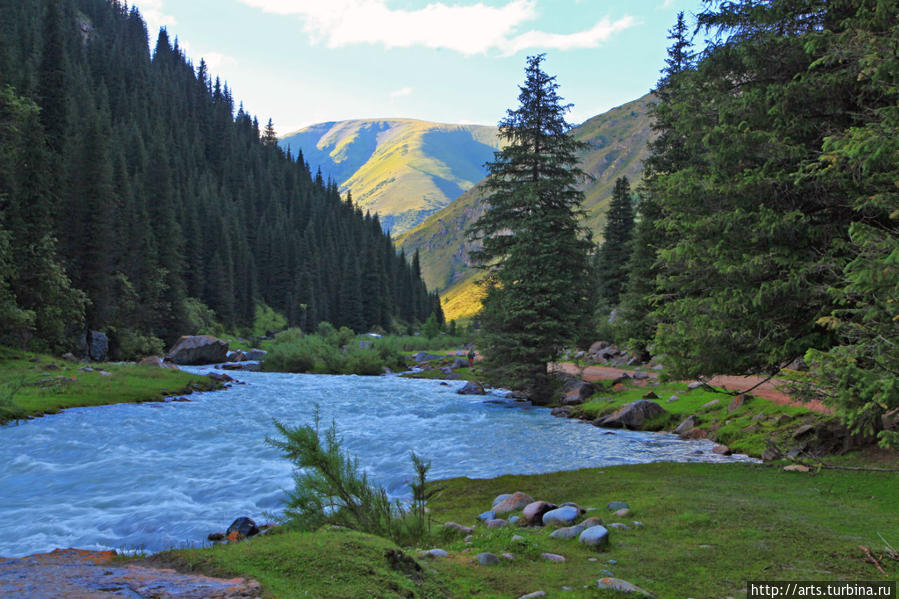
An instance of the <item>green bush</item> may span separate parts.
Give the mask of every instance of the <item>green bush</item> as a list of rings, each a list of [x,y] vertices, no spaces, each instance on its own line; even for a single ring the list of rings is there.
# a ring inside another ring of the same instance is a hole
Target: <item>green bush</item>
[[[286,502],[285,517],[289,526],[304,530],[315,530],[326,524],[337,525],[389,538],[402,545],[419,544],[430,532],[427,501],[438,492],[427,483],[426,476],[430,466],[413,453],[412,459],[417,479],[412,483],[413,499],[410,510],[397,501],[391,501],[383,487],[371,483],[359,466],[358,460],[342,449],[335,422],[321,437],[319,430],[319,413],[316,407],[315,426],[304,425],[292,428],[275,420],[275,425],[284,440],[267,437],[266,442],[281,451],[295,466],[294,477],[295,485]]]
[[[131,329],[120,329],[114,333],[117,342],[119,357],[124,360],[136,360],[147,356],[156,355],[161,355],[165,353],[164,341],[152,335],[140,333]]]

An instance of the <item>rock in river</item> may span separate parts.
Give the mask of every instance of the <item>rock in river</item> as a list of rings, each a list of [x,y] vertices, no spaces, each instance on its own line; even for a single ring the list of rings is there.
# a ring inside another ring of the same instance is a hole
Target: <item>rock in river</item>
[[[228,343],[214,337],[206,335],[182,336],[166,354],[166,359],[182,365],[210,364],[225,361],[228,353]]]
[[[486,393],[482,385],[474,381],[470,381],[463,387],[457,391],[458,394],[467,395],[485,395]]]

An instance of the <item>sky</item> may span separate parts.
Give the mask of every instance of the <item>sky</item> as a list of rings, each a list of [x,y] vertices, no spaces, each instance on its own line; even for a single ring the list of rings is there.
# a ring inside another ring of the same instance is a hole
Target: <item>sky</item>
[[[196,66],[204,57],[213,76],[219,76],[231,86],[233,96],[264,124],[271,117],[280,136],[316,123],[351,119],[404,117],[438,122],[494,125],[516,104],[527,56],[546,52],[544,71],[557,77],[561,97],[574,105],[567,118],[573,125],[648,93],[657,80],[666,55],[667,33],[681,9],[690,17],[702,4],[697,0],[133,0],[149,25],[150,47],[154,47],[159,28],[164,26]]]

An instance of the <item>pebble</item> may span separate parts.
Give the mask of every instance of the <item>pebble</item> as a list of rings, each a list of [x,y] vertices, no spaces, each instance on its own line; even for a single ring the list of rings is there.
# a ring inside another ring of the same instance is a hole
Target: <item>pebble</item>
[[[449,556],[448,552],[442,549],[438,548],[434,548],[429,550],[424,554],[428,557],[435,558],[445,558]]]
[[[524,595],[520,596],[519,599],[536,599],[548,596],[544,591],[540,590]]]
[[[633,526],[638,527],[642,527],[643,525],[643,523],[639,521],[632,521]]]
[[[623,509],[629,509],[629,507],[626,503],[619,501],[613,501],[608,503],[606,507],[607,511],[615,511]]]
[[[630,530],[630,527],[623,523],[615,522],[608,525],[609,527],[621,530]]]
[[[608,560],[608,564],[612,565],[616,565],[618,563],[617,560],[611,559],[612,560]]]
[[[512,539],[511,537],[511,542],[518,543],[524,543],[526,542],[525,538],[520,535],[513,535]]]
[[[503,519],[492,519],[486,521],[486,526],[489,528],[502,528],[508,526],[509,523]]]
[[[463,533],[468,534],[472,533],[475,530],[471,527],[469,527],[453,522],[449,521],[444,524],[444,528],[455,530]]]
[[[609,531],[603,526],[594,526],[583,531],[578,538],[579,543],[592,547],[598,550],[605,548],[609,543]]]
[[[502,558],[510,561],[515,559],[515,555],[511,553],[505,553],[501,554]]]
[[[628,508],[624,508],[615,511],[614,514],[619,517],[626,517],[630,515],[630,511]]]
[[[518,516],[513,516],[508,519],[509,524],[516,524],[522,519]]]
[[[679,396],[675,395],[673,395],[667,399],[667,402],[671,403],[679,400]]]
[[[591,557],[587,559],[589,560],[587,561],[593,562],[597,562],[599,558]]]
[[[484,522],[496,519],[498,514],[493,510],[489,510],[484,512],[477,516],[477,519]]]

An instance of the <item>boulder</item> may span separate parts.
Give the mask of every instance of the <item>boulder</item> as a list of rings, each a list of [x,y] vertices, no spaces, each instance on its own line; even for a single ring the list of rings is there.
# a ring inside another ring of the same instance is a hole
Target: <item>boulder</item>
[[[512,496],[510,495],[512,494],[499,494],[493,501],[490,507],[494,507],[501,502],[506,499]]]
[[[209,364],[226,361],[229,343],[208,335],[199,335],[197,336],[182,336],[166,354],[166,359],[181,365]]]
[[[106,361],[108,357],[109,341],[107,335],[99,331],[88,331],[80,336],[77,343],[80,354],[92,361]]]
[[[621,428],[640,429],[646,420],[653,418],[667,412],[658,403],[647,400],[638,400],[624,406],[612,414],[593,422],[598,426],[613,428]]]
[[[457,357],[449,368],[454,369],[468,367],[469,365],[468,361]]]
[[[715,454],[726,456],[730,456],[732,453],[731,449],[725,445],[715,445],[712,450]]]
[[[533,498],[523,492],[517,491],[493,506],[493,510],[498,514],[503,514],[522,509],[529,504],[534,502]]]
[[[609,532],[607,528],[598,525],[586,529],[579,535],[578,540],[579,543],[598,550],[604,549],[609,543]]]
[[[477,520],[485,522],[495,519],[497,517],[497,513],[493,510],[489,510],[482,513],[477,516]]]
[[[144,366],[149,366],[168,369],[179,370],[178,366],[171,362],[166,361],[160,356],[148,356],[139,361],[137,365]]]
[[[561,401],[561,405],[576,405],[584,403],[584,401],[596,392],[594,385],[585,381],[577,381],[566,389],[565,394]]]
[[[221,365],[222,370],[232,370],[255,371],[261,371],[262,369],[261,364],[254,362],[245,362],[226,363]]]
[[[586,510],[576,503],[572,502],[565,502],[560,505],[560,507],[565,507],[567,506],[574,507],[579,510],[579,514],[583,514],[587,511]]]
[[[470,381],[463,387],[457,391],[458,394],[465,395],[485,395],[486,393],[482,385],[479,383],[472,381]]]
[[[608,577],[597,580],[597,588],[604,590],[612,590],[627,594],[635,594],[647,597],[654,597],[654,595],[643,589],[625,580],[609,577]]]
[[[542,517],[544,525],[549,526],[572,526],[580,516],[580,510],[572,506],[565,506],[545,512]]]
[[[253,348],[246,352],[246,360],[251,361],[260,361],[264,360],[267,353],[266,351],[261,349]]]
[[[248,538],[260,533],[259,529],[254,521],[247,517],[239,517],[229,526],[225,534],[230,538],[233,532],[237,532],[241,537]]]
[[[588,351],[589,354],[596,354],[609,345],[607,341],[598,341],[593,343],[590,347]]]
[[[209,378],[218,382],[226,383],[235,382],[235,379],[234,379],[228,375],[223,373],[210,372],[206,374]]]
[[[544,501],[536,501],[524,506],[522,516],[526,524],[531,525],[539,526],[543,525],[543,515],[547,512],[557,508],[557,505]]]
[[[602,519],[596,516],[585,519],[583,522],[579,523],[584,526],[585,529],[594,526],[603,526],[604,524]]]

